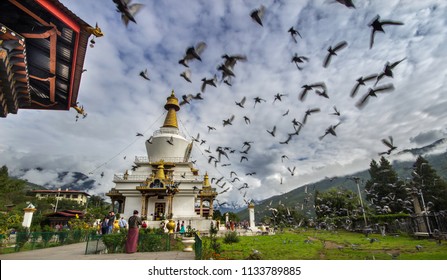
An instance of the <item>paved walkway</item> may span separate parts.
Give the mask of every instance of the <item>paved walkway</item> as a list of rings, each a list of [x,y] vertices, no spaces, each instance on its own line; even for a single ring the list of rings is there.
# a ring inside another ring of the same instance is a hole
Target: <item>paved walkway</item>
[[[139,252],[132,254],[119,253],[117,254],[93,254],[85,255],[86,242],[79,243],[55,247],[7,254],[0,254],[0,260],[194,260],[195,256],[194,252],[173,251],[155,252]]]

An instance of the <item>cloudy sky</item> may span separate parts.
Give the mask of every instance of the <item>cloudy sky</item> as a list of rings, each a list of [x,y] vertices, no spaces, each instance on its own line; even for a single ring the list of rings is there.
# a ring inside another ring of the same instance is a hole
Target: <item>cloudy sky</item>
[[[75,1],[61,0],[63,4],[91,25],[99,24],[105,36],[95,39],[96,44],[87,51],[78,100],[88,113],[87,117],[76,122],[74,110],[60,112],[23,110],[0,121],[0,165],[6,164],[12,172],[40,185],[55,180],[59,171],[82,172],[97,180],[95,193],[103,193],[113,187],[113,175],[131,168],[135,156],[145,155],[144,142],[162,125],[165,114],[163,106],[172,89],[179,96],[200,93],[203,78],[218,77],[217,87],[206,86],[202,100],[193,100],[178,112],[180,130],[189,139],[198,135],[207,143],[195,146],[191,156],[202,174],[208,172],[213,178],[224,176],[230,189],[218,198],[222,201],[243,202],[239,188],[244,183],[249,184],[245,198],[259,200],[285,192],[313,181],[367,169],[371,159],[378,159],[378,153],[388,150],[380,140],[392,136],[397,150],[423,146],[446,136],[447,110],[447,25],[447,3],[443,1],[405,1],[401,0],[355,1],[355,10],[332,0],[300,1],[185,1],[181,0],[151,1],[138,0],[145,6],[135,16],[137,22],[124,25],[111,0],[92,1],[84,0]],[[354,98],[350,96],[358,78],[382,73],[386,62],[391,64],[406,58],[393,69],[393,77],[385,76],[377,82],[377,87],[393,85],[394,91],[380,92],[361,108],[355,106],[375,83],[374,79],[360,87]],[[207,44],[200,59],[190,61],[191,84],[179,75],[187,69],[178,63],[187,48],[202,41]],[[231,87],[221,81],[221,72],[216,69],[223,61],[222,54],[247,56],[247,61],[236,63]],[[385,33],[376,32],[373,48],[369,49],[371,29],[368,25],[378,14],[382,20],[400,21],[405,25],[384,25]],[[327,86],[327,99],[310,90],[303,101],[298,99],[303,86],[322,82]],[[218,146],[236,150],[216,165],[208,163],[208,148],[215,154]],[[281,144],[294,130],[292,119],[302,122],[306,109],[319,108],[320,112],[311,114],[299,132],[286,144]],[[333,56],[328,67],[322,67],[328,48],[346,40],[347,46]],[[262,5],[266,6],[261,26],[250,18],[250,13]],[[298,69],[291,59],[295,54],[309,58]],[[253,142],[246,156],[249,161],[241,161],[244,141]],[[328,127],[337,123],[336,136],[329,134],[319,140]],[[300,34],[296,44],[287,31],[293,26]],[[240,180],[231,184],[230,171],[235,171]],[[138,74],[147,67],[150,81],[144,79]],[[223,126],[223,119],[234,117],[232,125]],[[235,105],[246,96],[245,109]],[[284,94],[281,101],[273,99],[276,93]],[[33,169],[38,167],[44,171],[33,170],[23,173],[19,169]],[[255,105],[255,96],[266,100]],[[276,125],[275,137],[268,133]],[[145,137],[136,137],[136,132],[143,133]],[[341,115],[334,115],[334,105]],[[217,128],[208,132],[208,125]],[[244,115],[252,122],[246,124]],[[294,170],[294,177],[288,169]]]

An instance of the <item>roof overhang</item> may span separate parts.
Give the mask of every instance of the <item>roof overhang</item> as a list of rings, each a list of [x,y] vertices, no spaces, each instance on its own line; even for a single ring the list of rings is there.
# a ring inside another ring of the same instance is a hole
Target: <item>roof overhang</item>
[[[23,59],[28,71],[28,102],[18,102],[18,108],[60,110],[67,110],[76,105],[88,40],[91,34],[88,30],[91,26],[75,15],[57,0],[8,0],[0,2],[0,24],[11,30],[23,38],[26,48]],[[27,71],[13,69],[19,75],[24,75]],[[0,40],[5,37],[5,33],[0,33]]]

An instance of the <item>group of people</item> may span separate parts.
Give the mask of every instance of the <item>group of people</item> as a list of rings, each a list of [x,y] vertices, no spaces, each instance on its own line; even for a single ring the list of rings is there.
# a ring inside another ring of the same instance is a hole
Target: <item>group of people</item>
[[[181,234],[185,233],[185,230],[184,221],[181,222],[181,225],[179,220],[177,223],[175,232],[177,232]]]
[[[104,218],[101,223],[101,234],[109,234],[113,232],[113,228],[115,220],[115,215],[114,211],[109,211],[108,215],[104,217]]]
[[[119,220],[118,224],[121,230],[128,229],[127,236],[126,244],[125,245],[125,249],[126,253],[135,253],[137,250],[138,239],[139,231],[139,227],[147,224],[142,222],[141,218],[137,215],[140,213],[136,210],[134,210],[133,215],[126,221],[123,216]],[[112,233],[116,218],[114,211],[110,211],[103,219],[101,222],[100,227],[101,234],[108,234]]]

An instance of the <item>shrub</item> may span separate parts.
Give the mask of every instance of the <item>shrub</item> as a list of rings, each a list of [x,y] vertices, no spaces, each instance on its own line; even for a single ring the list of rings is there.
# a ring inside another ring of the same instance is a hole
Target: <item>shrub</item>
[[[41,234],[43,243],[46,248],[49,242],[52,238],[54,234],[50,226],[46,225],[45,227],[44,225],[43,232]]]
[[[110,234],[107,234],[102,236],[102,240],[108,251],[108,253],[114,253],[122,251],[124,247],[126,241],[126,237],[127,236],[122,233],[114,233]]]
[[[139,251],[142,252],[150,252],[163,251],[164,249],[163,235],[155,234],[143,234],[139,236]]]
[[[225,233],[225,234],[223,242],[226,244],[238,243],[240,240],[239,235],[238,237],[237,232],[233,231],[232,231]]]
[[[58,240],[60,244],[64,244],[67,239],[67,238],[69,234],[68,230],[64,229],[56,233],[58,237]]]
[[[16,245],[15,250],[18,251],[23,248],[23,247],[28,241],[30,237],[30,233],[27,231],[26,230],[22,231],[16,232]]]

